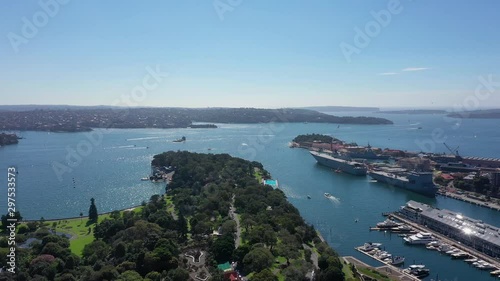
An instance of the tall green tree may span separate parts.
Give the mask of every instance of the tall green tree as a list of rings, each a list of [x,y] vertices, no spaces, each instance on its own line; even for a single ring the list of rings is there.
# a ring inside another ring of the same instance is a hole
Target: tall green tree
[[[93,222],[97,222],[98,220],[98,213],[97,209],[95,205],[95,201],[94,198],[91,198],[91,204],[89,209],[89,213],[88,216],[90,221]]]
[[[251,281],[277,281],[278,279],[272,272],[272,271],[268,269],[265,269],[255,274],[251,279]]]
[[[230,261],[232,254],[235,249],[235,246],[234,237],[232,233],[227,233],[222,236],[218,237],[214,242],[210,248],[215,260],[219,263],[223,263],[229,261]]]
[[[274,257],[272,253],[266,248],[255,248],[246,255],[243,260],[244,268],[249,272],[259,272],[273,265]]]

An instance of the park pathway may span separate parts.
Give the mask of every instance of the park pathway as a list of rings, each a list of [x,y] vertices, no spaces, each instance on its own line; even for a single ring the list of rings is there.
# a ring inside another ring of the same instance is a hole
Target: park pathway
[[[235,196],[234,194],[233,194],[229,211],[229,215],[231,219],[233,219],[236,223],[236,231],[235,244],[235,248],[238,248],[241,243],[241,231],[239,218],[235,212],[236,210],[234,206]]]

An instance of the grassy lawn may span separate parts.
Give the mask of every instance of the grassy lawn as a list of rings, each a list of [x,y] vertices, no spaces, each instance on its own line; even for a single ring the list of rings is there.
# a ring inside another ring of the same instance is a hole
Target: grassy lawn
[[[353,280],[357,281],[360,279],[355,278],[353,273],[351,269],[349,264],[347,264],[343,263],[343,265],[342,272],[343,272],[345,276],[345,280],[347,281],[351,281]]]
[[[259,183],[262,182],[262,177],[260,169],[256,168],[254,168],[254,176],[258,181]]]
[[[172,200],[173,196],[165,196],[166,203],[167,207],[171,208],[172,211],[174,206],[174,205]]]
[[[86,218],[82,219],[78,218],[76,219],[71,219],[59,221],[46,221],[46,225],[52,229],[52,222],[57,222],[56,232],[66,233],[72,235],[70,242],[70,248],[71,252],[79,256],[81,256],[84,246],[90,243],[94,240],[93,231],[95,224],[87,225],[88,219]],[[110,216],[108,215],[99,215],[99,222]],[[93,229],[89,233],[89,228]]]
[[[177,215],[175,210],[175,206],[172,200],[173,197],[171,196],[165,196],[165,199],[167,208],[167,212],[171,213],[175,220],[177,217]]]
[[[283,264],[287,262],[286,258],[282,256],[278,256],[276,259],[276,262],[280,264]]]
[[[64,233],[72,235],[70,242],[70,248],[71,252],[79,256],[83,255],[82,254],[83,248],[94,240],[93,230],[96,224],[87,225],[88,218],[75,218],[77,219],[60,220],[50,221],[46,221],[45,224],[50,228],[52,228],[52,223],[57,222],[56,232]],[[110,217],[110,214],[102,214],[98,216],[99,223],[105,219]],[[140,212],[142,209],[142,207],[138,207],[133,210],[134,213]],[[92,230],[89,233],[89,228]],[[120,212],[123,213],[124,211]]]
[[[371,269],[359,267],[360,268],[357,268],[359,272],[370,277],[380,281],[391,281],[391,279],[387,276],[376,271]]]

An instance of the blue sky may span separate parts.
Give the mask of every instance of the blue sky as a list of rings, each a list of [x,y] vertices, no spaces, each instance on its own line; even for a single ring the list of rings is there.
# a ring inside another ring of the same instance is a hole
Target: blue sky
[[[374,1],[267,0],[89,1],[65,0],[66,4],[57,4],[57,11],[48,16],[41,3],[58,3],[53,0],[27,1],[1,1],[0,6],[0,104],[52,104],[109,105],[131,93],[148,75],[147,67],[170,73],[139,101],[133,103],[137,106],[177,106],[200,107],[212,106],[285,107],[324,105],[428,107],[448,107],[470,101],[480,83],[478,77],[492,75],[494,81],[500,81],[500,16],[500,2],[495,0],[471,1],[378,0]],[[500,84],[487,97],[479,100],[479,107],[500,107]],[[366,33],[366,28],[378,25],[369,36],[369,44],[355,44],[356,28]],[[357,49],[347,61],[341,48],[342,42]],[[382,25],[372,14],[390,14],[390,20]],[[27,21],[36,26],[37,32],[23,33]],[[215,7],[228,9],[221,16]],[[390,9],[391,4],[397,6],[397,13]],[[44,24],[43,12],[47,20]]]

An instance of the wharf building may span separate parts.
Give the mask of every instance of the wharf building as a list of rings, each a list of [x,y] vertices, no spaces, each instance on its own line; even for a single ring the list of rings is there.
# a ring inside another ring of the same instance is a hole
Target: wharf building
[[[500,159],[494,158],[474,157],[464,157],[462,161],[464,163],[469,165],[478,167],[483,168],[488,168],[493,169],[500,168]]]
[[[500,228],[485,223],[480,220],[476,220],[455,212],[443,209],[438,209],[422,203],[414,201],[409,201],[405,206],[401,207],[399,214],[403,217],[426,227],[450,238],[456,241],[475,249],[494,258],[500,258]]]
[[[491,184],[495,187],[500,187],[500,171],[498,171],[490,173],[490,180]]]

